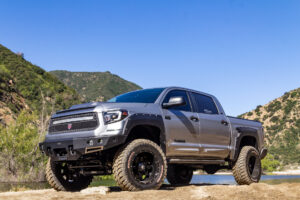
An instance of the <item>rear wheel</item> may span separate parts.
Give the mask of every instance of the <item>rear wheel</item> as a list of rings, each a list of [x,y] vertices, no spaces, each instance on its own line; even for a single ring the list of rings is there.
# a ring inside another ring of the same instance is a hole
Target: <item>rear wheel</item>
[[[172,164],[168,166],[167,177],[167,179],[171,185],[188,185],[190,182],[192,178],[193,174],[193,169],[192,169],[188,167],[183,165],[178,165]]]
[[[261,175],[262,170],[261,167],[261,162],[260,158],[259,153],[254,147],[250,146],[244,146],[241,150],[238,158],[236,162],[233,167],[233,174],[237,183],[240,185],[248,185],[252,183],[256,183],[259,182]]]
[[[65,162],[53,162],[50,157],[49,159],[46,168],[46,178],[51,187],[58,191],[79,191],[88,187],[88,186],[91,182],[93,178],[92,176],[84,176],[75,171],[70,170],[67,163]]]
[[[113,166],[113,171],[115,179],[118,184],[123,190],[134,191],[149,189],[158,189],[162,184],[166,176],[166,172],[167,168],[165,155],[159,146],[155,143],[149,140],[143,139],[136,139],[127,145],[116,157]]]

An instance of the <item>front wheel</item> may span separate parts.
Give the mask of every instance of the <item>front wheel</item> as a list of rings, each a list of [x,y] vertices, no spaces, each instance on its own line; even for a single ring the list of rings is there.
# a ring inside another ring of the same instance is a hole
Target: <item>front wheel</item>
[[[260,158],[259,153],[254,147],[250,146],[244,146],[241,150],[238,158],[236,162],[233,167],[233,174],[236,181],[239,185],[248,185],[252,183],[256,183],[259,182],[261,175],[262,171],[261,166],[261,162]]]
[[[149,189],[158,189],[162,184],[166,176],[167,166],[166,162],[166,158],[163,152],[159,146],[155,143],[149,140],[143,139],[136,139],[127,145],[116,157],[113,165],[113,169],[114,177],[116,181],[122,190],[135,191]]]
[[[58,191],[79,191],[88,187],[88,186],[91,182],[93,178],[92,176],[84,176],[75,171],[71,170],[68,166],[68,163],[64,162],[55,162],[50,159],[52,158],[49,158],[46,168],[46,178],[51,187]]]

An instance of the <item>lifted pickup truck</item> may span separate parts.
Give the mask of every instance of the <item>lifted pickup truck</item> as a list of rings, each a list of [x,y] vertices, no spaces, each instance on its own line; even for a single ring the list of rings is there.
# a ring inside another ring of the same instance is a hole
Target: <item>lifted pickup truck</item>
[[[40,144],[40,150],[50,157],[47,164],[46,177],[50,185],[58,191],[78,191],[88,187],[94,175],[108,175],[113,173],[116,181],[122,189],[132,191],[148,189],[158,189],[167,177],[170,184],[177,185],[189,184],[193,174],[193,170],[202,169],[211,175],[221,168],[232,169],[237,184],[248,184],[259,181],[261,176],[261,160],[267,155],[267,150],[264,146],[264,135],[262,126],[260,122],[241,119],[226,116],[218,100],[212,95],[188,89],[176,87],[167,87],[141,90],[130,92],[113,98],[107,102],[98,102],[75,105],[66,110],[60,111],[52,116],[47,134],[44,142]]]

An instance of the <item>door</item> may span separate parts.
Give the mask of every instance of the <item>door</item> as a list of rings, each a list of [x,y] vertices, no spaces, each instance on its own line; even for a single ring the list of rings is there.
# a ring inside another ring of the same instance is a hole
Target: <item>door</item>
[[[168,92],[163,101],[163,103],[168,103],[171,97],[183,97],[184,101],[185,101],[185,105],[177,106],[166,109],[162,109],[165,127],[166,131],[167,143],[167,156],[199,156],[199,147],[197,143],[198,132],[199,126],[199,121],[197,117],[197,113],[192,112],[191,102],[187,92],[183,90],[172,90]]]
[[[212,97],[197,93],[192,92],[191,94],[199,120],[199,136],[198,141],[201,146],[200,151],[200,156],[210,158],[224,158],[228,156],[230,149],[230,142],[231,132],[228,120],[224,114],[220,114],[214,101]]]

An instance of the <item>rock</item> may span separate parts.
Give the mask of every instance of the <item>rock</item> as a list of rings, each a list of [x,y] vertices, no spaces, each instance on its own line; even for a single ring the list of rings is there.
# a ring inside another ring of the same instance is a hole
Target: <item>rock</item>
[[[86,189],[80,191],[80,193],[85,194],[100,194],[105,195],[111,190],[107,187],[101,186],[97,187],[90,187]]]

